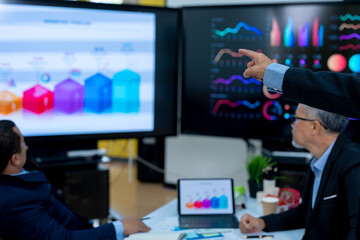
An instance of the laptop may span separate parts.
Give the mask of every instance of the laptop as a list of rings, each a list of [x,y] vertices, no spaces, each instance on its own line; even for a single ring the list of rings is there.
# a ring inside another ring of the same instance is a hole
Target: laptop
[[[184,229],[193,228],[238,228],[239,224],[238,220],[235,215],[235,209],[233,189],[233,180],[230,178],[214,178],[210,179],[178,179],[178,208],[180,228]]]

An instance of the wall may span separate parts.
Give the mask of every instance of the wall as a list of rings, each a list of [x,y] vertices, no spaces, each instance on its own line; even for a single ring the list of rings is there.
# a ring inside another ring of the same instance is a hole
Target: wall
[[[230,177],[234,179],[234,185],[244,185],[247,189],[247,181],[246,160],[248,153],[247,143],[243,139],[220,137],[203,136],[187,135],[182,135],[175,137],[167,137],[165,141],[165,183],[170,184],[176,184],[178,178],[193,178],[200,177],[204,178],[217,177]]]

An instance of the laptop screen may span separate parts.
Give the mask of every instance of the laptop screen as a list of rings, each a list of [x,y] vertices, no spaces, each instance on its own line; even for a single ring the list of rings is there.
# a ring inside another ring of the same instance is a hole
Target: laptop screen
[[[235,210],[234,208],[233,187],[233,183],[232,179],[178,179],[178,204],[179,214],[183,215],[226,214],[234,214]]]

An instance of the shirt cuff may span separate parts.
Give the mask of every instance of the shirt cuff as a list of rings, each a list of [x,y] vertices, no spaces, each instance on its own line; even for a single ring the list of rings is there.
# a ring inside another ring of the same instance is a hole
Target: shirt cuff
[[[123,236],[124,230],[123,223],[119,221],[116,221],[112,222],[112,223],[115,229],[116,235],[116,239],[119,240],[123,239],[125,236],[124,234]]]
[[[290,68],[287,66],[276,63],[271,63],[266,69],[264,74],[264,78],[263,81],[264,85],[271,89],[275,90],[277,92],[282,92],[282,88],[285,72]]]

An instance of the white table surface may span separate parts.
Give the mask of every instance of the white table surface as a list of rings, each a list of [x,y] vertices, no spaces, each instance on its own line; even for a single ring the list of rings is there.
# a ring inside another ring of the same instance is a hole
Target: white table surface
[[[150,219],[144,220],[144,223],[151,227],[153,231],[165,231],[174,230],[174,227],[179,227],[178,218],[177,203],[177,199],[175,199],[170,202],[166,204],[158,209],[152,212],[144,217],[150,217]],[[263,232],[263,234],[270,235],[274,235],[273,240],[292,240],[301,239],[304,234],[304,229],[300,229],[296,230],[285,231],[271,232]],[[246,200],[246,209],[242,209],[236,212],[236,216],[240,219],[243,214],[248,213],[256,217],[262,216],[262,206],[256,203],[256,199],[248,198]],[[225,237],[220,239],[244,239],[240,236],[246,236],[246,234],[242,234],[239,229],[217,229],[214,231],[222,232]],[[195,231],[209,231],[209,229],[190,229],[188,230],[182,230],[178,232]],[[215,237],[210,239],[215,240]]]

